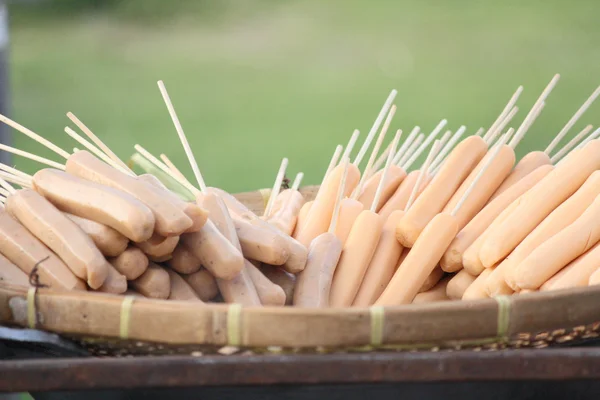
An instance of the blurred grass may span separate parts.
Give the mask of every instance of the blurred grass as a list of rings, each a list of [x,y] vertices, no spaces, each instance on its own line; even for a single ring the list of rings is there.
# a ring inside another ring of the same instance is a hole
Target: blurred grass
[[[563,75],[541,116],[517,150],[520,155],[534,148],[543,149],[600,82],[599,1],[593,0],[570,2],[547,0],[489,2],[475,1],[303,1],[285,2],[263,1],[89,1],[57,7],[11,6],[11,60],[13,116],[23,124],[69,150],[75,144],[62,132],[71,110],[123,158],[129,158],[136,142],[156,153],[165,152],[189,174],[186,160],[156,85],[158,79],[164,80],[208,184],[236,192],[271,186],[282,156],[290,157],[290,174],[305,171],[305,184],[318,183],[336,143],[345,143],[354,127],[365,135],[391,88],[398,89],[398,112],[391,128],[409,130],[418,123],[426,132],[444,117],[452,130],[465,123],[469,133],[490,124],[519,84],[525,86],[515,124],[520,122],[539,93],[557,71]],[[595,104],[571,133],[571,137],[587,123],[600,124],[600,104]],[[49,152],[16,133],[16,146],[45,155]],[[21,168],[30,172],[38,166],[16,159]]]

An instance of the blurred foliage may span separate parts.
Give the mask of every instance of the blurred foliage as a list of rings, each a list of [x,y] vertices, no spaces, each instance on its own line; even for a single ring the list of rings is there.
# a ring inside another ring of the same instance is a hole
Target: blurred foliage
[[[365,136],[390,89],[398,89],[398,112],[391,128],[408,131],[418,123],[427,133],[441,118],[448,118],[450,130],[466,124],[469,132],[489,126],[519,84],[526,88],[519,102],[520,111],[511,125],[516,127],[554,73],[563,75],[540,117],[518,148],[519,156],[532,149],[543,149],[600,82],[599,0],[562,1],[558,0],[507,0],[500,2],[457,0],[395,1],[319,0],[278,1],[260,0],[186,1],[130,0],[126,1],[56,0],[32,4],[13,4],[10,9],[12,42],[11,65],[14,118],[68,150],[75,144],[63,133],[67,111],[73,111],[125,159],[129,158],[137,141],[152,152],[167,154],[190,175],[189,167],[155,83],[163,78],[208,183],[236,192],[271,186],[282,156],[290,157],[290,176],[301,170],[306,173],[305,184],[318,183],[336,144],[344,144],[355,127]],[[588,124],[600,125],[600,101],[585,114],[566,140]],[[17,146],[49,157],[53,154],[17,134]],[[29,171],[40,167],[17,159],[17,165]]]

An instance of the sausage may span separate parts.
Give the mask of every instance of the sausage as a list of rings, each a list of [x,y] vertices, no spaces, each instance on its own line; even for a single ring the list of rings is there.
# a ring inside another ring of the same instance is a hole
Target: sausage
[[[84,179],[114,188],[129,194],[141,201],[149,207],[155,218],[155,231],[162,236],[177,236],[183,233],[192,226],[192,220],[175,204],[166,196],[155,190],[145,182],[125,174],[103,162],[86,151],[78,151],[69,157],[66,163],[66,172]]]
[[[461,207],[459,211],[456,215],[460,230],[483,208],[493,194],[508,175],[512,169],[516,160],[514,151],[512,147],[508,145],[502,145],[502,147],[471,193]],[[490,151],[480,162],[445,206],[444,211],[451,212],[456,206],[465,192],[479,172],[486,164],[489,158],[493,156],[494,151]]]
[[[37,172],[33,177],[33,188],[41,194],[62,211],[106,225],[116,230],[132,241],[139,242],[149,239],[153,233],[155,222],[154,216],[149,208],[143,203],[126,193],[73,176],[61,171],[49,169],[44,169]]]
[[[113,258],[109,258],[108,260],[113,267],[128,280],[133,280],[138,278],[145,272],[148,267],[149,263],[148,257],[137,247],[130,246],[118,256]]]
[[[451,278],[447,277],[436,284],[434,287],[427,291],[419,293],[416,295],[413,301],[413,304],[434,302],[450,300],[446,293],[448,284]]]
[[[212,225],[213,221],[217,230],[214,237],[223,237],[226,243],[230,245],[233,251],[227,248],[220,243],[220,238],[216,244],[220,246],[214,246],[216,252],[231,252],[229,257],[236,260],[235,266],[237,267],[237,256],[241,257],[241,267],[233,278],[227,280],[215,275],[220,292],[224,299],[228,303],[239,303],[248,306],[260,306],[261,304],[258,294],[245,264],[245,260],[241,255],[241,246],[238,239],[235,228],[224,201],[216,194],[209,193],[203,195],[201,199],[203,206],[209,211],[210,215],[209,220],[205,226]],[[203,261],[204,267],[211,271],[207,264]],[[198,257],[202,260],[199,253],[195,253]]]
[[[471,300],[488,298],[489,297],[485,289],[485,283],[492,272],[492,269],[487,268],[479,275],[465,291],[462,297],[463,300]]]
[[[150,262],[151,261],[157,263],[164,263],[170,261],[172,257],[172,254],[168,254],[168,255],[161,256],[159,257],[155,257],[148,255],[147,256]]]
[[[299,241],[303,246],[308,247],[311,241],[319,235],[326,231],[331,220],[337,192],[339,188],[343,172],[343,165],[339,164],[331,172],[325,179],[319,190],[307,216],[306,221],[299,231],[295,235],[295,239]],[[348,196],[354,190],[358,183],[360,176],[360,172],[354,163],[349,166],[344,196]]]
[[[295,237],[301,228],[305,223],[307,217],[314,202],[314,200],[310,200],[312,201],[305,202],[304,204],[299,211],[294,231],[292,234],[293,237]]]
[[[354,306],[368,306],[373,304],[379,297],[393,276],[400,257],[402,253],[403,247],[396,239],[396,227],[398,223],[404,215],[404,211],[398,210],[393,212],[384,224],[381,235],[373,256],[366,271],[361,285],[353,303]]]
[[[599,268],[591,275],[588,284],[591,286],[600,284],[600,268]]]
[[[571,262],[564,268],[555,275],[542,286],[542,290],[553,290],[587,286],[591,275],[598,269],[600,256],[600,242],[596,244],[583,254]],[[546,286],[547,283],[553,281],[550,285]]]
[[[6,203],[6,211],[15,217],[31,232],[59,256],[73,272],[76,276],[87,281],[88,285],[94,289],[100,288],[107,277],[110,265],[94,244],[90,237],[85,234],[79,227],[38,193],[30,189],[21,189],[7,198]]]
[[[550,158],[545,152],[539,151],[533,151],[524,156],[516,165],[512,171],[492,196],[490,201],[492,201],[513,185],[532,172],[542,166],[552,165]]]
[[[233,221],[244,257],[266,263],[272,265],[282,265],[286,263],[290,255],[290,249],[288,243],[283,236],[273,229],[266,229],[262,226],[254,225],[247,221],[240,218],[232,217]]]
[[[498,227],[493,231],[482,246],[480,253],[480,258],[485,267],[493,265],[510,253],[548,214],[575,192],[592,173],[600,167],[600,140],[593,140],[580,150],[577,157],[568,157],[550,173],[535,186],[522,196],[518,208]]]
[[[357,218],[344,245],[340,259],[336,268],[330,294],[330,304],[334,307],[346,307],[351,305],[357,294],[366,272],[374,254],[382,232],[384,221],[381,216],[369,210],[364,210]]]
[[[365,209],[364,205],[360,201],[350,198],[341,199],[338,221],[335,227],[335,234],[344,246],[352,228],[357,218]]]
[[[461,196],[467,188],[460,185],[470,176],[476,166],[483,159],[487,150],[487,144],[481,137],[472,136],[460,142],[450,154],[438,173],[426,187],[407,212],[405,217],[400,222],[398,228],[399,240],[410,248],[423,229],[435,215],[441,212],[457,191],[462,189]],[[454,204],[459,201],[455,199]]]
[[[0,210],[0,252],[11,262],[17,266],[28,276],[36,265],[40,283],[48,286],[52,288],[59,288],[67,290],[86,290],[86,286],[84,282],[77,278],[69,268],[51,251],[37,238],[30,233],[26,228],[4,210]]]
[[[379,204],[375,207],[377,212],[381,209],[395,192],[404,179],[406,178],[407,174],[403,168],[395,165],[390,165],[387,173],[386,180],[381,192]],[[365,183],[362,191],[357,200],[362,203],[365,208],[370,208],[375,196],[375,194],[379,185],[383,171],[382,169],[369,178]]]
[[[308,254],[308,258],[305,269],[297,275],[296,286],[294,292],[293,303],[295,306],[308,308],[325,308],[329,306],[330,302],[330,292],[335,270],[340,258],[342,251],[342,245],[339,239],[333,234],[329,232],[325,232],[313,240],[310,246]]]
[[[172,257],[167,263],[173,270],[181,274],[191,274],[200,270],[202,264],[199,258],[195,256],[193,252],[184,245],[180,243],[175,249],[172,254]]]
[[[122,253],[127,247],[129,240],[123,235],[114,229],[103,224],[67,213],[64,214],[90,237],[96,246],[105,257],[115,257]]]
[[[463,267],[471,274],[477,276],[486,268],[481,261],[479,255],[481,247],[489,235],[495,228],[503,223],[506,219],[518,206],[520,197],[516,199],[495,218],[490,225],[464,252],[462,262]]]
[[[451,278],[447,286],[446,293],[449,299],[456,300],[460,300],[463,296],[468,287],[474,282],[477,277],[470,274],[465,270],[463,269]]]
[[[424,292],[429,290],[439,282],[444,276],[444,272],[438,265],[431,273],[427,278],[419,290],[419,293]]]
[[[394,210],[404,210],[414,187],[417,181],[419,173],[419,170],[409,172],[396,191],[378,212],[386,221]],[[417,200],[420,193],[425,189],[427,185],[423,183],[423,188],[417,192]],[[425,182],[426,184],[430,177],[426,176]]]
[[[243,257],[240,251],[221,232],[212,221],[218,216],[213,214],[211,209],[211,216],[205,225],[198,232],[182,234],[181,238],[182,242],[201,262],[215,277],[226,280],[230,280],[238,276],[244,265]],[[205,195],[204,200],[208,198],[214,199],[215,195]],[[234,233],[235,228],[231,227]]]
[[[461,230],[453,241],[444,255],[440,263],[443,270],[449,272],[454,272],[459,270],[463,265],[462,260],[465,252],[484,232],[502,211],[508,207],[513,201],[532,187],[553,169],[553,165],[545,165],[538,168],[511,186],[500,196],[490,202]],[[478,249],[476,255],[478,260]]]
[[[503,279],[512,289],[518,289],[515,279],[515,268],[534,250],[548,239],[559,232],[577,219],[592,203],[600,193],[600,171],[596,171],[590,175],[577,191],[553,211],[515,248],[507,259],[504,269]]]
[[[208,217],[208,212],[194,203],[185,201],[176,194],[169,190],[158,178],[151,174],[143,174],[138,176],[138,179],[146,183],[151,185],[154,189],[158,188],[161,194],[167,197],[171,202],[179,207],[192,221],[192,225],[185,232],[196,232],[205,224]]]
[[[286,298],[285,305],[293,305],[294,294],[296,283],[296,276],[285,271],[280,268],[277,268],[267,265],[262,264],[257,266],[264,275],[272,282],[282,288],[285,294]]]
[[[271,281],[254,265],[250,262],[246,260],[246,267],[258,294],[262,304],[266,306],[283,306],[286,302],[286,296],[284,290],[279,286]]]
[[[514,290],[507,285],[504,278],[506,271],[510,258],[506,258],[496,266],[489,268],[492,272],[485,281],[484,285],[484,289],[489,297],[495,297],[501,295],[510,295],[514,293]]]
[[[201,269],[193,273],[185,275],[182,275],[183,279],[190,285],[201,300],[207,302],[215,298],[219,294],[217,283],[215,278],[205,269]]]
[[[458,222],[451,214],[441,213],[435,216],[425,228],[404,260],[397,270],[389,284],[375,304],[384,306],[391,305],[407,304],[411,303],[421,287],[438,263],[446,249],[458,231]]]
[[[202,302],[202,301],[194,290],[179,274],[174,271],[169,269],[165,269],[169,276],[170,286],[169,300],[190,301]]]
[[[156,259],[160,259],[166,256],[170,256],[173,252],[179,242],[180,238],[179,236],[164,237],[155,233],[151,238],[146,241],[137,243],[136,246],[138,247],[146,254],[150,257]]]
[[[575,221],[548,239],[527,256],[515,269],[515,284],[522,289],[537,289],[547,280],[573,260],[587,251],[600,240],[600,228],[597,223],[600,219],[600,195]]]
[[[7,283],[24,286],[28,287],[30,284],[28,275],[26,274],[20,269],[0,253],[0,282]]]
[[[145,272],[139,277],[131,282],[131,285],[136,291],[149,298],[161,299],[165,300],[169,298],[171,287],[169,273],[163,268],[158,265],[151,262]]]
[[[126,277],[118,272],[112,265],[108,264],[108,271],[107,276],[102,285],[97,290],[101,292],[116,294],[124,294],[127,290],[127,281]]]
[[[304,196],[297,190],[291,189],[286,189],[277,195],[271,215],[266,220],[287,235],[292,235],[296,225],[299,213],[305,202]]]

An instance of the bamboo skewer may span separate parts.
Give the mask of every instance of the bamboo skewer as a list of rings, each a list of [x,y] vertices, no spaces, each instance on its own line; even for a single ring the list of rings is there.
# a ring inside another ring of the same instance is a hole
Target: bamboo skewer
[[[264,218],[268,218],[272,211],[276,198],[280,191],[281,185],[283,181],[288,164],[288,158],[283,158],[279,169],[265,209],[263,216]]]
[[[68,135],[82,145],[91,152],[103,161],[114,168],[128,175],[135,176],[135,174],[128,168],[126,169],[121,166],[121,164],[115,161],[109,156],[91,143],[86,140],[69,127],[65,127],[64,130]],[[76,150],[74,147],[74,153]]]
[[[439,140],[436,140],[419,172],[418,178],[412,191],[405,207],[405,211],[408,210],[415,200],[418,192],[423,183],[430,165],[433,159],[436,155],[439,150],[440,144]]]
[[[65,165],[43,157],[18,149],[0,143],[0,150],[2,150],[37,162],[48,166],[56,169],[65,170]]]
[[[581,141],[585,137],[592,131],[593,127],[592,125],[588,125],[581,131],[572,139],[564,146],[550,159],[551,163],[555,163],[559,160]]]
[[[415,126],[410,133],[398,151],[394,158],[392,162],[395,165],[400,165],[402,159],[408,150],[411,145],[415,140],[419,134],[420,128],[419,126]]]
[[[402,134],[402,130],[398,130],[392,142],[391,148],[389,153],[387,157],[386,164],[384,167],[379,184],[376,190],[370,210],[372,213],[376,213],[381,197],[382,192],[385,185],[388,171],[392,164],[393,158],[397,148],[398,143]]]

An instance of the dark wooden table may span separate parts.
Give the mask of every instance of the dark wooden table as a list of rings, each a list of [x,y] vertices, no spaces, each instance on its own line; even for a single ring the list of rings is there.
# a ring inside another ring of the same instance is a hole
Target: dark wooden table
[[[350,399],[368,398],[389,399],[475,398],[479,399],[560,398],[600,398],[600,347],[531,350],[511,350],[492,352],[391,353],[308,355],[230,356],[107,358],[56,358],[0,361],[0,392],[31,391],[36,399],[73,398],[91,400],[97,398],[152,399],[156,398],[249,399],[301,399],[305,398]]]

